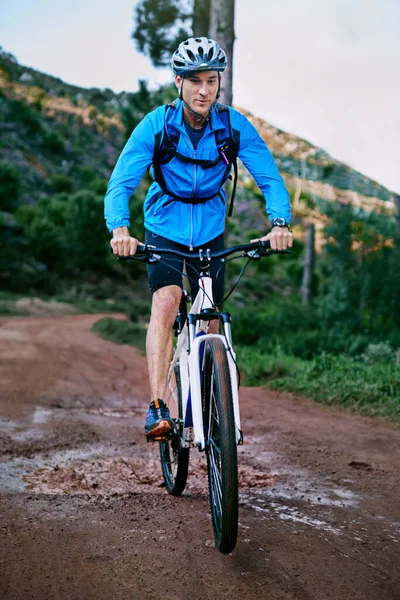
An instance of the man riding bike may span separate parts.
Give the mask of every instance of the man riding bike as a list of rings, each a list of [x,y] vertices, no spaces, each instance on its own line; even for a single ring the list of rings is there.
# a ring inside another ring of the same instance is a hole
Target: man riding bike
[[[198,289],[196,273],[200,270],[197,248],[206,247],[216,252],[224,248],[224,234],[226,211],[226,199],[223,185],[229,176],[234,158],[238,156],[252,175],[264,195],[272,230],[266,235],[257,239],[270,241],[272,249],[284,250],[292,246],[293,238],[289,229],[290,217],[290,204],[289,195],[268,148],[251,123],[236,110],[218,103],[222,73],[227,67],[226,55],[216,41],[203,37],[189,39],[181,43],[172,56],[172,66],[179,97],[174,103],[160,107],[147,115],[136,127],[121,153],[110,179],[105,200],[105,216],[107,225],[113,236],[111,242],[114,254],[121,256],[135,255],[139,241],[129,233],[130,220],[128,202],[147,169],[152,165],[154,180],[146,196],[144,207],[145,244],[193,251],[194,259],[186,262],[186,273],[192,281],[191,294],[194,299]],[[182,295],[182,264],[172,257],[148,266],[149,283],[152,294],[152,307],[146,342],[146,351],[152,400],[146,417],[145,432],[147,439],[164,439],[171,432],[172,424],[168,408],[163,401],[172,350],[172,328]],[[211,271],[215,282],[214,297],[218,306],[223,296],[223,265],[214,264]],[[210,332],[219,326],[216,322],[210,322]]]

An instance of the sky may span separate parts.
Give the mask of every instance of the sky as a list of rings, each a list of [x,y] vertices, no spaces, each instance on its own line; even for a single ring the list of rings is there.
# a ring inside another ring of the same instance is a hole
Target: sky
[[[234,104],[244,108],[283,130],[296,134],[323,148],[333,156],[400,194],[400,0],[236,0],[233,86]],[[21,63],[80,86],[110,88],[116,91],[136,91],[138,79],[146,79],[151,87],[173,80],[170,69],[154,69],[147,58],[138,53],[131,37],[134,26],[133,16],[136,0],[57,0],[0,0],[0,45]]]

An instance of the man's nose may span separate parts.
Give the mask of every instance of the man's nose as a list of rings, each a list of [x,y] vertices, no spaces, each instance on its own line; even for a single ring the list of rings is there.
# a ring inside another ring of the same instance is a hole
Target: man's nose
[[[208,87],[206,82],[202,82],[200,88],[200,94],[204,96],[206,96],[208,93]]]

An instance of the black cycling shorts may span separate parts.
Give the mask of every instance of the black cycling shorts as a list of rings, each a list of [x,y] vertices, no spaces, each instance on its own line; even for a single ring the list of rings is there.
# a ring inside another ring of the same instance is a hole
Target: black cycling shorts
[[[183,289],[183,259],[171,256],[172,257],[164,257],[157,263],[147,265],[148,276],[150,289],[152,293],[163,287],[171,285],[176,285]],[[223,298],[224,288],[224,278],[225,264],[223,260],[212,260],[210,270],[213,280],[213,291],[214,301],[217,306],[220,306]],[[190,290],[193,301],[199,289],[198,280],[201,268],[200,261],[198,257],[199,247],[193,249],[194,256],[193,260],[186,260],[186,272]],[[146,244],[162,248],[166,248],[175,249],[184,252],[189,252],[188,247],[170,240],[150,231],[146,230],[145,239]],[[213,252],[219,252],[225,248],[224,241],[224,235],[222,234],[200,247],[205,249],[209,249]],[[184,288],[188,288],[187,282]]]

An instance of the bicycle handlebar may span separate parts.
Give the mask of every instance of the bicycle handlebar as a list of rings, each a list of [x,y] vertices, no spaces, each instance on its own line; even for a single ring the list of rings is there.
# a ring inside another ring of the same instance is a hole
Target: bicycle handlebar
[[[222,259],[238,252],[243,252],[243,256],[246,256],[251,259],[258,260],[262,257],[274,254],[290,254],[290,250],[271,250],[269,241],[259,241],[249,244],[245,244],[231,247],[218,252],[212,252],[208,249],[198,249],[198,257],[202,263],[217,259]],[[195,258],[197,253],[192,253],[166,248],[159,248],[145,244],[137,247],[136,255],[124,256],[118,256],[118,260],[136,260],[151,263],[159,261],[162,256],[173,255],[185,259],[191,259]],[[113,252],[112,247],[109,251]]]

